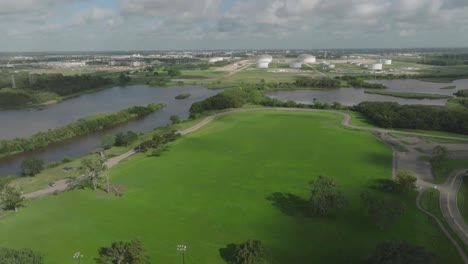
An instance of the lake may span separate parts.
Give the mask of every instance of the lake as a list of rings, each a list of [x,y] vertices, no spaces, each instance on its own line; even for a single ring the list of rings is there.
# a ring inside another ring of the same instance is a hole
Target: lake
[[[102,136],[106,134],[114,134],[130,130],[144,133],[165,125],[170,124],[170,115],[178,115],[182,118],[188,117],[190,105],[194,102],[203,100],[218,93],[223,90],[211,90],[201,86],[153,87],[142,85],[116,87],[89,94],[82,95],[62,102],[58,104],[33,109],[9,110],[0,110],[0,139],[8,139],[19,137],[28,137],[40,131],[61,127],[73,122],[80,118],[97,113],[114,112],[136,105],[147,105],[151,103],[165,103],[166,107],[141,119],[131,121],[111,129],[71,139],[67,141],[50,145],[46,148],[7,157],[0,159],[0,175],[18,175],[20,171],[20,164],[27,156],[36,156],[48,163],[59,161],[65,157],[76,158],[87,154],[94,149],[99,148]],[[183,100],[178,100],[173,97],[182,93],[191,93],[190,97]]]

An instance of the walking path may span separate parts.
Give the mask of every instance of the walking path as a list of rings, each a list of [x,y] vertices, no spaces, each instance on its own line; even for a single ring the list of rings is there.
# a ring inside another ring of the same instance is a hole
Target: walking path
[[[434,219],[447,237],[450,239],[459,252],[465,263],[468,263],[468,259],[461,248],[456,241],[445,228],[441,221],[436,217],[421,207],[420,203],[421,195],[429,188],[438,188],[440,192],[440,206],[444,217],[446,221],[457,235],[468,245],[468,227],[465,223],[459,211],[457,204],[457,195],[461,182],[466,170],[454,172],[448,178],[445,184],[440,186],[424,181],[426,179],[431,179],[432,175],[429,164],[423,164],[416,154],[417,149],[409,147],[408,153],[398,152],[395,148],[395,144],[399,144],[400,141],[387,135],[396,132],[410,136],[418,136],[466,141],[468,144],[468,139],[451,136],[428,135],[423,133],[405,132],[388,129],[362,127],[349,124],[352,117],[348,114],[342,112],[330,110],[292,108],[252,108],[250,109],[236,109],[211,115],[189,128],[178,131],[179,134],[184,135],[191,133],[200,129],[216,119],[217,117],[237,112],[243,112],[263,110],[293,111],[300,112],[317,112],[334,113],[342,116],[341,125],[353,129],[372,132],[381,140],[393,148],[393,177],[395,177],[397,171],[401,169],[410,169],[416,172],[418,176],[417,184],[420,188],[420,192],[416,201],[417,206],[420,210]],[[55,187],[50,187],[31,193],[26,194],[22,197],[29,198],[35,198],[67,190],[70,186],[66,179],[55,182]],[[134,150],[130,150],[120,155],[109,159],[105,162],[108,168],[112,167],[136,153]]]

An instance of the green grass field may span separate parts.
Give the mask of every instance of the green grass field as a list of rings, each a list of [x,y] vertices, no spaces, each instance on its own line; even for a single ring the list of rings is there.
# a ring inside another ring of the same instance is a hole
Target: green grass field
[[[394,194],[375,194],[380,195],[392,195],[394,199],[402,199],[409,210],[397,225],[385,231],[381,231],[372,225],[366,216],[358,195],[382,179],[391,179],[392,150],[366,132],[344,129],[338,124],[342,117],[328,113],[305,113],[270,111],[258,111],[232,114],[222,117],[196,133],[185,136],[171,145],[170,151],[157,158],[148,158],[140,154],[110,170],[112,182],[124,186],[124,196],[119,198],[98,192],[77,190],[28,202],[28,207],[0,219],[0,246],[33,248],[46,254],[46,263],[70,263],[74,252],[79,251],[86,256],[81,263],[94,263],[98,248],[119,240],[141,239],[148,250],[153,263],[179,263],[181,258],[176,249],[177,244],[186,244],[188,248],[186,255],[187,263],[223,263],[218,250],[230,243],[237,243],[249,239],[260,239],[266,247],[267,263],[360,263],[378,242],[390,240],[403,240],[424,246],[438,254],[442,263],[460,263],[457,252],[433,222],[415,208],[415,192],[401,197]],[[276,192],[291,193],[306,199],[309,195],[308,182],[321,174],[338,180],[349,202],[349,207],[335,218],[326,219],[286,216],[265,198]]]
[[[457,200],[458,207],[462,216],[464,219],[465,223],[468,223],[468,180],[466,176],[462,179],[462,183],[459,190]],[[468,166],[468,161],[467,163],[467,168]]]
[[[435,176],[435,180],[432,181],[435,183],[440,183],[440,184],[445,182],[448,176],[452,171],[461,169],[466,168],[468,168],[468,161],[466,160],[446,160],[448,161],[444,161],[440,167],[433,169],[433,172]]]

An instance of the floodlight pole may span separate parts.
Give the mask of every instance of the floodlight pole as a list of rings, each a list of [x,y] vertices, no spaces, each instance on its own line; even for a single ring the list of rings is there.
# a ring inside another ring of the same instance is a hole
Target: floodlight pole
[[[185,254],[184,254],[186,250],[187,246],[186,248],[186,245],[177,245],[177,250],[181,252],[182,254],[183,264],[185,264]]]

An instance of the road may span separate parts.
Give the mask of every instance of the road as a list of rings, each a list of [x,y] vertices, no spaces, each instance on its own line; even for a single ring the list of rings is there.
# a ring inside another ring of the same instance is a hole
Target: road
[[[446,182],[442,185],[438,187],[440,194],[440,207],[443,215],[447,222],[450,226],[460,237],[464,242],[464,243],[468,245],[468,227],[465,222],[459,210],[457,200],[457,195],[461,185],[463,178],[466,174],[466,169],[454,171],[449,176]]]
[[[210,123],[218,117],[237,112],[243,112],[263,110],[293,111],[300,112],[317,112],[334,113],[342,116],[341,125],[353,129],[372,132],[376,136],[385,143],[390,145],[393,149],[393,154],[394,158],[393,165],[393,176],[394,178],[397,170],[405,169],[404,161],[405,159],[411,162],[405,162],[409,165],[413,165],[418,156],[414,157],[408,154],[402,158],[402,154],[396,150],[393,143],[396,139],[391,139],[387,134],[396,132],[410,136],[428,136],[427,134],[411,132],[403,132],[389,129],[373,128],[356,126],[349,124],[352,117],[348,114],[342,112],[330,110],[293,108],[253,108],[249,109],[236,109],[211,115],[189,128],[178,131],[179,134],[184,135],[191,133],[200,129]],[[457,235],[468,245],[468,227],[464,222],[457,205],[457,195],[465,170],[450,174],[445,184],[436,187],[440,190],[440,204],[443,215],[446,221]],[[424,179],[429,179],[433,176],[424,174],[430,173],[430,169],[422,165],[417,169],[418,179],[417,184],[420,188],[420,192],[416,201],[417,206],[420,210],[434,219],[444,233],[452,242],[459,252],[465,264],[468,260],[460,246],[447,231],[439,219],[421,207],[420,202],[421,195],[429,188],[433,188],[437,185],[424,181]],[[50,194],[67,190],[70,187],[66,180],[61,180],[56,182],[56,186],[43,189],[32,193],[26,194],[22,197],[29,198],[35,198],[44,196]],[[111,168],[119,163],[135,154],[135,150],[130,150],[118,156],[108,159],[106,163],[107,167]],[[432,138],[450,139],[468,141],[467,139],[450,136],[445,136],[431,135]],[[415,148],[410,148],[410,153],[416,153]]]

